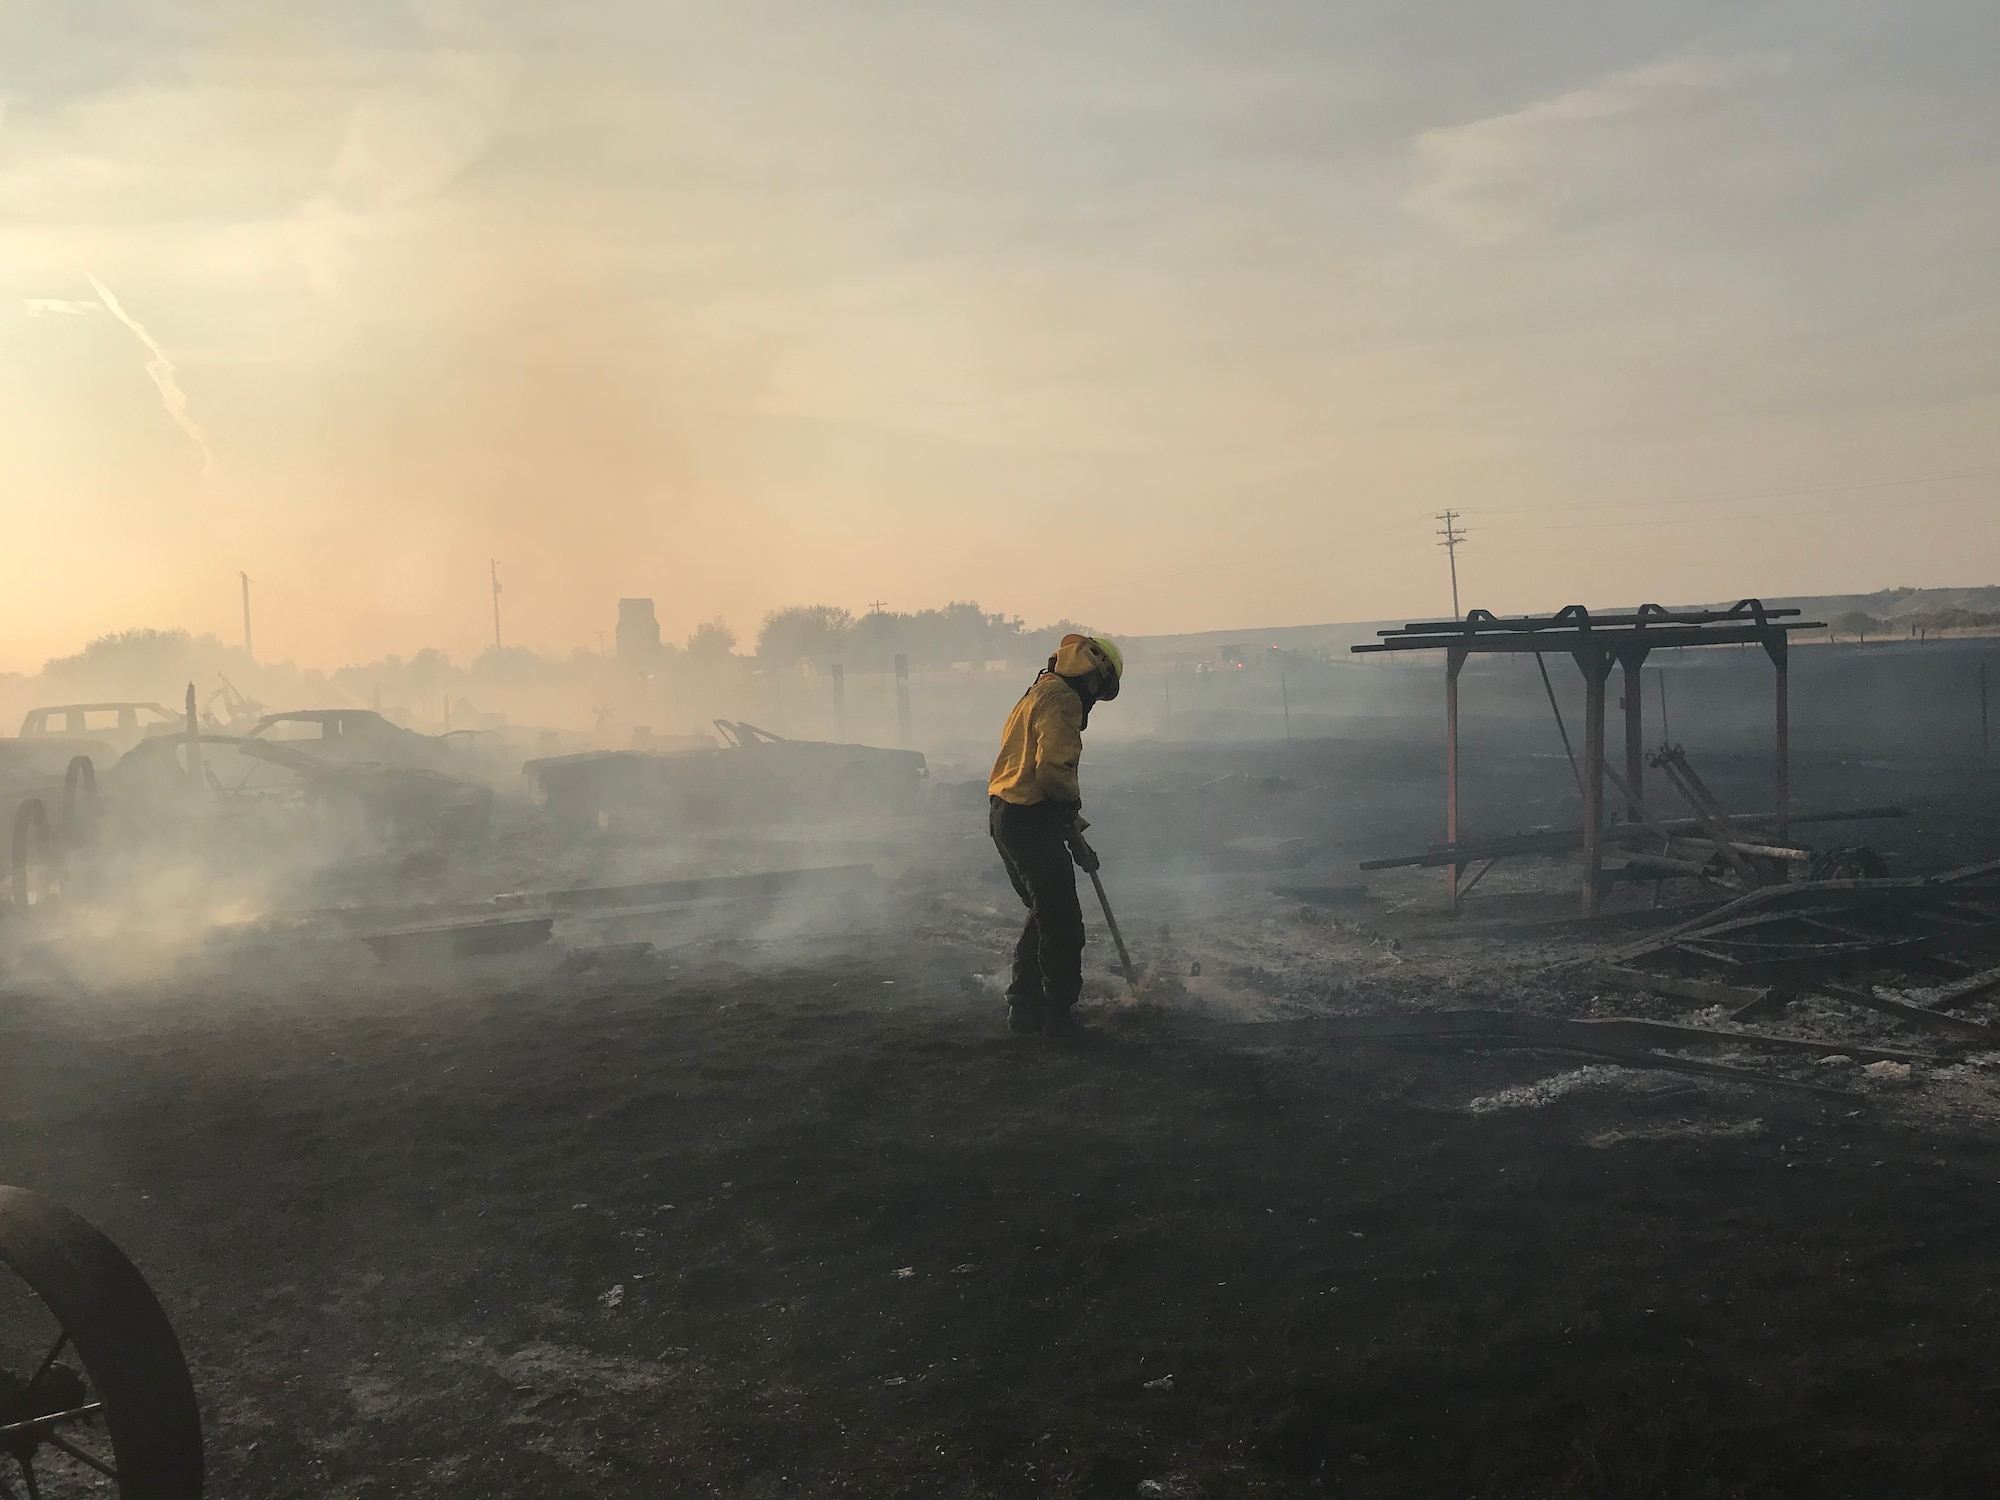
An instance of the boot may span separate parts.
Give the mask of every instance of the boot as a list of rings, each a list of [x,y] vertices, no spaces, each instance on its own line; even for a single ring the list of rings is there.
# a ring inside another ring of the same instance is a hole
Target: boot
[[[1010,1002],[1008,1013],[1008,1028],[1011,1033],[1040,1035],[1044,1031],[1045,1014],[1041,1007]]]

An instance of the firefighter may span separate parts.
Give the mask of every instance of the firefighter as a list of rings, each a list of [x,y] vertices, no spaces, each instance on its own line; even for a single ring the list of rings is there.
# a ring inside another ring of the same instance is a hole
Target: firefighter
[[[1078,777],[1083,733],[1094,705],[1117,697],[1123,672],[1122,652],[1107,638],[1068,633],[1008,717],[989,785],[990,830],[1011,881],[1029,913],[1014,955],[1008,990],[1010,1031],[1059,1035],[1073,1029],[1069,1012],[1080,995],[1085,934],[1073,866],[1096,871],[1098,858],[1084,838]]]

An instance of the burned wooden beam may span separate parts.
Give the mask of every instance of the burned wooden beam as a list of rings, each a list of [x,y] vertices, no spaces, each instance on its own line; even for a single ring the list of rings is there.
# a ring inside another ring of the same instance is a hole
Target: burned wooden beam
[[[1600,983],[1624,990],[1653,993],[1700,1001],[1707,1004],[1737,1007],[1765,1001],[1770,993],[1765,989],[1744,987],[1673,975],[1658,975],[1615,965],[1596,965],[1586,971],[1588,977]]]
[[[1926,1009],[1943,1011],[1981,999],[2000,990],[2000,967],[1985,969],[1939,989],[1935,998]]]
[[[1709,866],[1705,863],[1663,855],[1641,852],[1633,852],[1625,855],[1627,869],[1664,877],[1704,880],[1712,878]],[[1738,887],[1728,886],[1732,890]]]
[[[2000,921],[1916,936],[1795,947],[1787,951],[1758,953],[1750,950],[1755,946],[1776,947],[1738,943],[1733,948],[1718,946],[1731,941],[1703,933],[1681,942],[1679,946],[1730,966],[1737,975],[1802,982],[1862,967],[1877,967],[1984,938],[2000,938]]]
[[[1929,1029],[1945,1032],[1967,1040],[1980,1041],[1991,1047],[2000,1047],[2000,1029],[1898,1001],[1889,1000],[1861,987],[1823,981],[1814,986],[1815,990],[1847,1003]]]

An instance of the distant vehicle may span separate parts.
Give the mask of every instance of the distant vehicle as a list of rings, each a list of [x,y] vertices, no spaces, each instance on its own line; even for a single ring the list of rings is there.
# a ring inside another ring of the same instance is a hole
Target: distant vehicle
[[[443,744],[438,738],[400,727],[377,712],[360,708],[290,711],[262,715],[243,737],[286,745],[327,759],[376,761],[400,765],[432,765],[443,761]]]
[[[746,723],[716,720],[726,745],[670,751],[599,751],[530,760],[523,767],[554,820],[576,827],[610,828],[615,824],[634,821],[672,827],[724,826],[897,810],[913,801],[929,769],[921,752],[786,738]]]
[[[27,712],[18,735],[23,740],[69,739],[94,741],[122,754],[144,739],[185,730],[185,717],[155,702],[102,702],[39,707]]]

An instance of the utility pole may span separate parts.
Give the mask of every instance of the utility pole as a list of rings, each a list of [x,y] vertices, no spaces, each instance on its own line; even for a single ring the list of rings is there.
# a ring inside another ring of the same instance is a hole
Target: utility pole
[[[501,649],[502,644],[501,631],[500,600],[502,586],[497,573],[497,560],[490,560],[491,586],[493,603],[494,637],[495,650]]]
[[[1453,610],[1454,619],[1461,618],[1456,570],[1456,548],[1465,538],[1466,532],[1457,525],[1458,515],[1455,511],[1448,509],[1433,518],[1444,522],[1444,527],[1435,533],[1444,539],[1438,544],[1447,550],[1450,564]]]
[[[886,602],[879,599],[870,603],[870,613],[879,613],[884,611],[886,607]]]
[[[897,653],[893,660],[895,679],[899,742],[903,748],[909,748],[912,728],[910,696],[910,678],[909,659],[906,653]]]
[[[250,593],[250,581],[246,572],[240,572],[242,603],[244,646],[246,657],[254,662]]]

